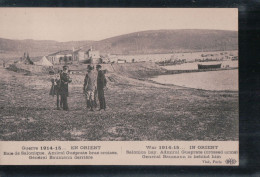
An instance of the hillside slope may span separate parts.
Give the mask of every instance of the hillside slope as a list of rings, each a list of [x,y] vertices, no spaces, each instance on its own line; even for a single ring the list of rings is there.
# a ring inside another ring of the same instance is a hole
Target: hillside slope
[[[65,50],[68,49],[72,50],[73,47],[76,48],[86,45],[93,42],[94,41],[74,41],[64,42],[60,42],[49,40],[33,40],[29,39],[23,40],[15,40],[0,38],[0,52],[1,54],[10,53],[19,54],[23,54],[23,52],[29,52],[32,56],[36,56],[43,53],[43,55],[47,55],[47,54],[61,50]]]
[[[230,50],[234,50],[238,49],[238,32],[234,31],[212,30],[157,30],[153,31],[146,31],[133,33],[114,37],[93,43],[94,48],[99,50],[104,53],[119,54],[139,54],[162,53],[178,52],[197,51],[201,51]]]
[[[153,31],[145,31],[132,33],[110,38],[99,41],[77,41],[61,42],[46,40],[47,41],[31,40],[13,40],[0,38],[0,54],[15,53],[20,55],[27,51],[33,56],[46,55],[56,51],[82,47],[83,49],[88,50],[91,46],[95,49],[98,50],[103,54],[146,54],[159,53],[182,52],[201,51],[230,50],[234,50],[238,49],[238,31],[210,30],[155,30]]]

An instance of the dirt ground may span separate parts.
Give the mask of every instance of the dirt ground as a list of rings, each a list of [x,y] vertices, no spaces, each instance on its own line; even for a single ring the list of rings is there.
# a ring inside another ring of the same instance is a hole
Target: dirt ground
[[[69,85],[70,96],[68,97],[69,111],[56,110],[56,98],[49,95],[50,85],[51,84],[49,76],[26,76],[21,73],[17,73],[0,68],[0,140],[5,141],[51,141],[55,140],[68,141],[76,140],[103,141],[113,141],[176,140],[238,140],[238,92],[218,91],[208,91],[157,84],[130,78],[114,73],[107,73],[108,83],[108,89],[105,93],[108,109],[104,111],[89,112],[86,108],[85,99],[82,92],[83,76],[72,75],[73,83]]]

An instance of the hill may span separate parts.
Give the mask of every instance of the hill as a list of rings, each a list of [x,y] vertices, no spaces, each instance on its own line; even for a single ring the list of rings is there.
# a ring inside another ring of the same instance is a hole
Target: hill
[[[24,52],[29,52],[30,56],[40,56],[55,52],[61,50],[72,49],[74,46],[74,48],[78,48],[87,44],[91,43],[93,41],[78,41],[60,42],[49,40],[33,40],[29,39],[23,40],[15,40],[0,38],[0,52],[1,56],[4,56],[5,54],[9,56],[14,56],[19,55],[17,56],[22,56]]]
[[[13,40],[0,38],[0,54],[12,54],[21,56],[24,51],[28,51],[31,56],[42,56],[56,51],[82,47],[82,48],[88,50],[91,46],[95,49],[98,50],[103,54],[142,54],[161,53],[180,52],[203,51],[230,50],[234,50],[238,49],[238,31],[210,30],[152,30],[150,31],[145,31],[132,33],[118,36],[98,41],[77,41],[61,42],[46,40]]]
[[[156,30],[154,31],[146,31],[133,33],[114,37],[106,39],[101,41],[95,42],[93,46],[97,49],[104,53],[119,54],[141,54],[162,53],[179,52],[202,51],[231,50],[238,50],[238,32],[234,31],[214,30]]]

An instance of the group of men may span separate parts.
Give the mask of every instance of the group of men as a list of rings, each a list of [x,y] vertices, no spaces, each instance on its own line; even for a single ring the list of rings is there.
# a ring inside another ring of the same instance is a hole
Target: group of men
[[[106,85],[107,83],[104,71],[101,70],[101,65],[98,65],[96,66],[97,74],[96,73],[94,70],[94,66],[88,65],[88,71],[85,77],[84,82],[83,88],[83,92],[85,95],[87,106],[87,108],[90,108],[90,111],[94,111],[93,107],[94,108],[97,107],[96,98],[97,94],[98,96],[98,97],[100,108],[99,110],[105,110],[106,108],[106,104],[104,94],[104,88],[106,88]]]
[[[96,65],[97,74],[94,70],[94,66],[90,65],[87,66],[88,71],[86,75],[84,80],[83,91],[84,94],[86,99],[87,108],[89,108],[92,112],[97,106],[96,98],[98,94],[98,98],[100,107],[99,110],[106,110],[106,104],[104,94],[104,87],[105,89],[107,83],[104,71],[101,70],[102,66],[100,65]],[[69,96],[68,88],[68,84],[72,82],[72,80],[70,77],[68,70],[68,66],[63,66],[63,70],[60,70],[56,76],[56,77],[51,80],[52,81],[52,85],[50,93],[52,96],[56,95],[57,99],[57,108],[59,111],[62,107],[63,109],[64,110],[69,110],[68,105],[67,97]]]

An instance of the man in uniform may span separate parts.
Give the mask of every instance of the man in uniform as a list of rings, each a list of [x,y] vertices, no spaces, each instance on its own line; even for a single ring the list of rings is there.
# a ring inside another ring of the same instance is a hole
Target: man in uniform
[[[104,89],[106,86],[107,82],[105,76],[104,71],[101,70],[101,65],[97,65],[96,68],[98,72],[97,81],[97,87],[98,97],[100,105],[100,109],[98,110],[106,109],[106,105],[104,93]]]
[[[68,89],[68,84],[72,81],[69,75],[68,70],[68,66],[63,66],[63,71],[60,75],[60,89],[61,101],[63,108],[63,110],[67,110],[69,109],[68,106],[67,98],[69,94]]]
[[[55,75],[54,76],[51,80],[52,84],[50,92],[50,96],[51,94],[54,98],[55,94],[57,98],[57,110],[60,110],[60,106],[61,108],[62,106],[60,91],[60,82],[61,84],[60,76],[62,72],[62,70],[59,70],[57,74]]]
[[[60,108],[64,107],[62,105],[61,99],[60,90],[61,79],[60,78],[62,77],[60,77],[62,73],[62,70],[59,70],[57,75],[56,76],[55,80],[56,86],[56,90],[57,104],[57,109],[60,110]]]
[[[88,65],[88,72],[85,77],[84,82],[83,91],[85,95],[87,106],[88,109],[90,106],[90,111],[94,111],[93,108],[94,106],[95,108],[95,95],[97,79],[95,74],[93,70],[94,68],[94,66]]]

